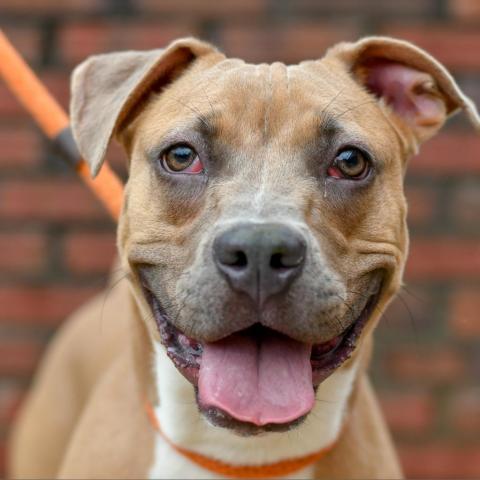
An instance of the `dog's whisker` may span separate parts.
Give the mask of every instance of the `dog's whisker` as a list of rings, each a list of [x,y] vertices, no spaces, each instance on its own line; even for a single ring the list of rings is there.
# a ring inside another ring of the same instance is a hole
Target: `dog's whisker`
[[[355,318],[355,312],[352,306],[347,302],[345,298],[344,298],[339,294],[333,294],[338,298],[342,301],[342,302],[349,310],[352,316],[352,318]]]
[[[206,89],[203,89],[202,91],[209,104],[211,112],[212,117],[216,116],[215,115],[215,111],[213,107],[213,104],[208,94]]]
[[[320,123],[324,123],[328,116],[330,112],[329,111],[330,107],[333,106],[334,103],[340,96],[344,91],[346,87],[347,86],[344,86],[336,93],[322,110],[320,113]]]
[[[344,115],[349,112],[366,105],[369,104],[376,104],[378,103],[374,100],[366,100],[346,109],[338,114],[337,114],[331,118],[332,122],[337,120]]]
[[[182,101],[178,98],[172,96],[172,100],[176,101],[178,103],[191,111],[201,123],[203,123],[205,127],[209,130],[211,130],[212,126],[209,122],[207,118],[196,108]]]
[[[411,296],[416,300],[423,303],[427,303],[428,301],[428,299],[427,298],[423,298],[419,295],[413,292],[404,284],[402,284],[400,288],[406,293]]]
[[[336,401],[323,399],[321,398],[315,398],[315,402],[318,403],[334,404],[337,403]]]
[[[399,291],[397,295],[397,297],[400,301],[404,307],[408,314],[409,320],[410,320],[410,324],[414,332],[416,339],[418,336],[418,331],[416,322],[412,311],[408,303],[403,297],[401,293],[401,291]]]
[[[101,334],[103,334],[104,316],[105,310],[105,306],[109,296],[114,289],[124,280],[129,279],[129,273],[127,272],[119,278],[114,281],[109,285],[106,288],[103,298],[100,314],[100,325],[99,329]],[[120,269],[116,272],[120,271]]]

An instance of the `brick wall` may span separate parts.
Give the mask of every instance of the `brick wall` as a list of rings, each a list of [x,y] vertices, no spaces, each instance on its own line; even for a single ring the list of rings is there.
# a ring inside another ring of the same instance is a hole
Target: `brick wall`
[[[480,477],[480,191],[480,141],[461,119],[456,119],[413,160],[407,181],[412,242],[405,287],[386,315],[377,333],[376,352],[372,368],[373,377],[408,476],[426,478]],[[63,105],[67,105],[69,72],[75,64],[91,53],[126,48],[152,48],[189,33],[213,41],[228,53],[254,61],[284,60],[291,63],[306,57],[318,57],[332,43],[374,33],[389,34],[406,38],[429,50],[451,69],[466,92],[480,104],[480,2],[473,0],[410,0],[381,2],[374,0],[136,0],[2,0],[0,4],[0,24]],[[0,477],[7,429],[24,394],[43,349],[62,319],[103,286],[114,251],[114,225],[93,197],[56,156],[21,107],[0,82]]]

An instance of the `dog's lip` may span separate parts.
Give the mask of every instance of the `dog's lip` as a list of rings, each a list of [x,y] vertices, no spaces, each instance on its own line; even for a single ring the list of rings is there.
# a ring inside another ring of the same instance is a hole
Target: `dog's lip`
[[[316,388],[351,356],[356,347],[357,342],[377,303],[382,289],[380,285],[375,293],[370,296],[360,314],[342,333],[327,341],[312,346],[311,358],[313,387]],[[147,285],[143,284],[144,293],[153,312],[162,341],[170,358],[181,374],[197,389],[203,347],[202,343],[188,336],[171,323],[157,298]],[[217,409],[211,409],[203,412],[210,421],[216,425],[228,428],[237,432],[242,435],[252,435],[270,431],[286,431],[302,422],[304,417],[295,420],[286,424],[268,424],[261,427],[237,420],[226,413]]]
[[[171,323],[156,296],[145,283],[142,283],[143,291],[146,298],[154,314],[154,317],[160,334],[161,340],[166,349],[167,354],[181,373],[192,383],[196,386],[198,379],[198,373],[202,351],[202,344],[187,336]]]
[[[357,341],[377,302],[381,288],[379,287],[377,291],[369,297],[359,316],[340,334],[322,343],[313,344],[312,348],[311,359],[314,386],[316,386],[328,377],[331,373],[348,359],[354,351]],[[143,284],[144,293],[153,311],[162,342],[166,348],[168,355],[183,375],[196,386],[203,348],[202,342],[195,340],[181,331],[169,321],[168,317],[154,293],[149,289],[147,285]],[[245,331],[257,328],[269,329],[256,324]]]

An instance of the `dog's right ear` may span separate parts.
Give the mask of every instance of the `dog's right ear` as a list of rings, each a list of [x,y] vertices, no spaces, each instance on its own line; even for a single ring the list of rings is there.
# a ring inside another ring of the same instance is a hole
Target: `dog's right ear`
[[[225,57],[211,45],[192,38],[186,38],[174,42],[164,49],[145,51],[134,51],[118,52],[92,56],[76,67],[72,75],[70,112],[72,132],[82,157],[88,162],[92,176],[96,176],[101,168],[110,140],[120,127],[125,126],[126,121],[131,119],[131,113],[153,88],[161,88],[179,77],[185,69],[199,58],[209,56],[213,63]]]
[[[374,96],[387,117],[400,129],[407,133],[408,138],[412,138],[416,150],[418,145],[434,135],[443,125],[447,118],[459,110],[465,111],[474,126],[480,130],[480,117],[473,102],[461,90],[446,68],[425,51],[408,42],[388,37],[374,37],[365,38],[353,43],[340,43],[329,50],[324,59],[339,64],[367,91]]]

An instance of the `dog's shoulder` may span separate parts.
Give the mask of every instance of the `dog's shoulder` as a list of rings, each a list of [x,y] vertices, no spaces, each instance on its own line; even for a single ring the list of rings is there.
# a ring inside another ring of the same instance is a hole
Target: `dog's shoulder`
[[[380,478],[399,479],[404,477],[394,448],[393,443],[375,394],[371,386],[368,376],[364,373],[359,378],[355,392],[351,400],[351,408],[346,420],[345,426],[336,448],[326,457],[316,465],[315,478]],[[346,457],[349,461],[345,462]]]
[[[152,461],[155,432],[148,422],[142,399],[138,391],[133,366],[133,359],[131,355],[120,355],[115,359],[95,386],[76,425],[59,471],[59,477],[64,478],[81,477],[110,478],[119,476],[123,478],[146,477]],[[99,458],[102,462],[92,462],[91,458]]]
[[[129,344],[128,337],[132,313],[130,292],[126,280],[122,280],[109,286],[84,305],[71,316],[60,329],[50,349],[53,357],[55,357],[64,364],[69,363],[74,371],[78,384],[83,394],[87,394],[91,390],[111,364],[125,349]]]
[[[21,410],[15,428],[12,433],[12,447],[9,461],[12,476],[17,477],[33,476],[49,477],[55,474],[62,459],[81,415],[98,385],[102,382],[119,357],[130,348],[128,338],[131,311],[130,306],[131,297],[126,280],[113,283],[69,317],[62,325],[49,346],[38,371],[33,388]]]

